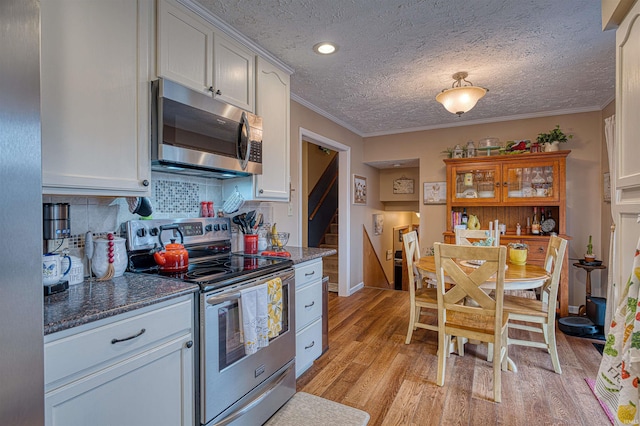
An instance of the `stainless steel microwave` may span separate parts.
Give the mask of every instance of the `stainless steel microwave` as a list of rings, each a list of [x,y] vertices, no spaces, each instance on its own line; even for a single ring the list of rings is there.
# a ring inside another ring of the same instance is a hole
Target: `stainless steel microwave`
[[[159,79],[151,82],[151,150],[152,170],[191,175],[206,176],[225,179],[262,173],[262,118],[249,112],[219,101],[209,95],[192,90],[167,79]]]

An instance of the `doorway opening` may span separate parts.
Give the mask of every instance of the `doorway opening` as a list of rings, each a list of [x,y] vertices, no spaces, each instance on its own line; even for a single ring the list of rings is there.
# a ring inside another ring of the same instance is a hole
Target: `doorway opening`
[[[335,258],[337,273],[337,283],[330,283],[330,290],[337,291],[339,296],[350,296],[350,237],[350,231],[349,220],[350,216],[349,193],[350,157],[350,147],[308,130],[301,128],[299,138],[299,150],[300,156],[298,164],[298,186],[301,190],[298,209],[302,212],[300,227],[303,245],[309,246],[309,191],[314,188],[309,188],[309,150],[322,154],[327,150],[334,155],[337,160],[335,181],[337,182],[337,227],[333,226],[337,233],[334,242],[337,243],[337,249],[340,255]],[[327,264],[332,261],[328,259]]]

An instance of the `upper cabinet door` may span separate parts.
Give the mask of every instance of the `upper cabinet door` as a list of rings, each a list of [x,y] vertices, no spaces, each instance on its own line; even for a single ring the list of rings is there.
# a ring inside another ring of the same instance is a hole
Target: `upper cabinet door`
[[[263,117],[263,174],[255,176],[254,187],[256,199],[275,200],[289,200],[290,168],[290,138],[289,134],[290,98],[289,75],[259,57],[257,63],[257,114]]]
[[[218,33],[214,35],[214,74],[213,78],[214,96],[220,100],[251,112],[255,112],[255,55]]]
[[[160,1],[158,13],[158,74],[194,90],[207,93],[212,93],[213,79],[213,30],[211,26],[179,7],[172,1]]]
[[[465,205],[484,204],[488,202],[497,202],[501,201],[500,174],[501,169],[499,165],[482,163],[470,163],[470,164],[455,166],[450,168],[452,175],[449,180],[456,183],[449,189],[451,199],[453,203],[461,203]]]
[[[637,116],[640,111],[640,50],[640,3],[636,3],[625,18],[616,33],[617,54],[616,105],[616,162],[615,166],[616,178],[616,189],[621,190],[620,199],[626,202],[639,203],[640,199],[638,192],[640,185],[640,161],[638,161],[638,136],[640,132],[640,121]]]
[[[167,78],[199,92],[207,93],[219,100],[251,112],[255,112],[255,55],[239,44],[227,38],[211,24],[194,13],[186,9],[174,0],[163,0],[159,2],[158,21],[158,75]]]
[[[560,193],[557,186],[560,182],[559,173],[559,162],[557,161],[532,161],[520,164],[516,163],[512,164],[505,164],[502,171],[503,201],[508,202],[531,201],[538,202],[542,202],[546,205],[558,202]]]
[[[149,100],[150,57],[153,46],[151,31],[154,3],[150,0],[131,1],[127,0],[59,0],[41,2],[41,91],[43,192],[50,194],[115,195],[147,195],[149,191],[150,168],[149,163]]]

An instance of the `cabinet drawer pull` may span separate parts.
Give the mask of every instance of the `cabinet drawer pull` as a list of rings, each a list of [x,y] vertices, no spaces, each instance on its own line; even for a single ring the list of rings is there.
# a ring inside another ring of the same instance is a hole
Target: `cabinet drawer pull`
[[[312,272],[305,273],[305,276],[311,276],[315,274],[315,271],[310,271]]]
[[[304,309],[309,308],[313,306],[314,306],[315,302],[316,301],[312,301],[311,304],[303,306],[306,308]]]
[[[312,348],[315,344],[315,341],[312,341],[310,345],[306,346],[305,345],[305,350]]]
[[[121,342],[127,341],[138,337],[145,333],[146,329],[142,328],[139,333],[136,334],[126,338],[120,339],[115,339],[115,338],[111,340],[111,344],[115,344]]]
[[[544,250],[544,247],[539,247],[538,251],[540,252],[544,252],[545,248]]]

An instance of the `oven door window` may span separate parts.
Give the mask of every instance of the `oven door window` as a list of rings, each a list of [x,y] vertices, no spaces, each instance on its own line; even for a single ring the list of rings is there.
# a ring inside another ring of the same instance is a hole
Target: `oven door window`
[[[246,356],[243,338],[241,312],[240,306],[241,298],[234,301],[220,305],[217,309],[218,322],[219,350],[218,356],[219,364],[219,371],[221,371],[237,362]],[[282,328],[279,335],[269,339],[270,342],[289,330],[289,324],[288,295],[289,285],[283,285],[282,290]]]

